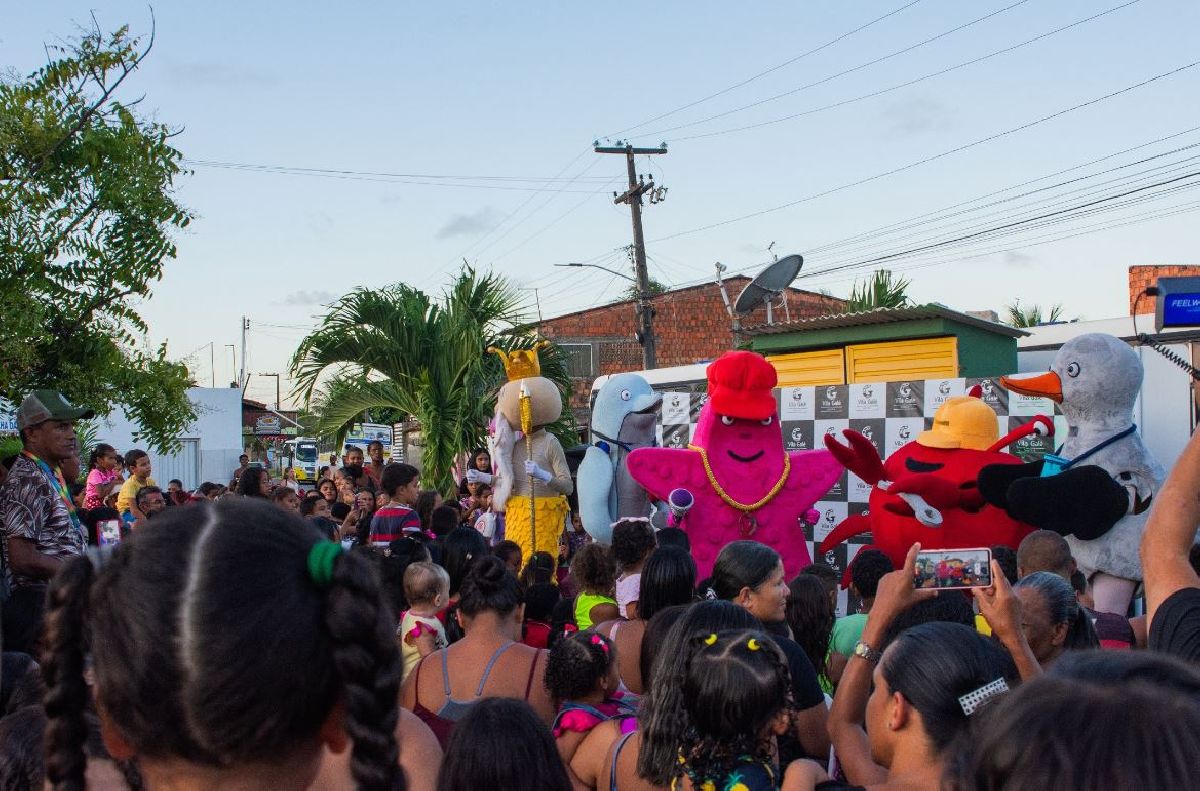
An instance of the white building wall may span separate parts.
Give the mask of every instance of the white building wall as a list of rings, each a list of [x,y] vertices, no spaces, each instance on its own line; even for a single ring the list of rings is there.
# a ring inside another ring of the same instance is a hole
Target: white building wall
[[[193,489],[206,481],[228,484],[231,472],[238,466],[238,457],[243,451],[242,422],[242,390],[237,388],[190,388],[187,394],[198,412],[196,421],[177,437],[185,443],[180,453],[165,457],[134,441],[133,435],[137,427],[122,410],[99,420],[99,441],[112,445],[122,453],[137,447],[145,448],[151,457],[152,476],[165,489],[168,480],[178,476],[188,490]]]

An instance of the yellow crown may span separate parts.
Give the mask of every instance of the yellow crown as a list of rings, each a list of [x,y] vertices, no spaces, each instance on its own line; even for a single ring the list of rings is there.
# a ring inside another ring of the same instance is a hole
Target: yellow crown
[[[548,341],[543,340],[536,343],[533,348],[508,351],[494,347],[489,347],[487,351],[498,355],[502,361],[505,369],[508,381],[515,381],[526,378],[541,376],[538,351],[550,345]]]

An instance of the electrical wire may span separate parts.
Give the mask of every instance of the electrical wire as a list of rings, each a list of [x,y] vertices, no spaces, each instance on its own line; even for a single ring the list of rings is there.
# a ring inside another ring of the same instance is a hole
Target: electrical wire
[[[1140,2],[1140,0],[1130,0],[1122,4],[1063,26],[1045,32],[1034,37],[975,58],[958,63],[885,88],[784,116],[746,125],[673,138],[677,142],[707,138],[762,128],[838,108],[883,95],[971,66],[1014,51],[1057,34],[1095,20]],[[678,129],[688,128],[710,121],[818,86],[847,72],[843,72],[758,102],[697,121],[653,133],[656,137]],[[907,51],[902,50],[888,57]]]
[[[652,242],[665,241],[762,216],[789,208],[909,170],[1034,127],[1075,111],[1089,107],[1133,91],[1200,65],[1200,60],[1189,63],[1155,75],[1125,87],[1040,117],[1036,119],[903,165],[772,207],[756,211],[656,238]]]
[[[985,226],[980,223],[987,218],[1021,219],[1033,213],[1060,206],[1070,206],[1082,199],[1102,195],[1113,189],[1140,186],[1167,175],[1194,167],[1200,154],[1181,160],[1120,177],[1042,197],[1017,206],[1011,206],[993,211],[984,210],[1028,195],[1019,195],[1003,201],[997,201],[916,224],[904,233],[879,234],[874,238],[867,236],[853,242],[842,244],[832,243],[819,248],[809,248],[804,253],[810,258],[836,251],[842,255],[851,253],[859,257],[890,249],[903,240],[923,236],[925,241],[934,241]],[[890,237],[883,241],[878,241],[883,237]],[[945,220],[951,221],[939,226]]]
[[[1188,213],[1200,210],[1200,201],[1197,201],[1140,213],[1123,218],[1118,222],[1106,221],[1076,229],[1070,233],[1060,235],[1055,233],[1044,234],[993,249],[956,253],[950,257],[890,268],[894,272],[898,273],[986,257],[1001,253],[1014,252],[1105,231]],[[853,278],[829,281],[821,277],[822,274],[828,274],[830,270],[824,270],[807,273],[801,276],[814,278],[814,283],[847,282]],[[849,270],[840,269],[834,274],[842,274]]]
[[[380,178],[470,181],[491,181],[543,183],[568,180],[575,181],[579,178],[568,179],[560,175],[549,177],[480,175],[460,176],[437,174],[403,173],[324,168],[227,162],[210,160],[184,159],[183,164],[190,166],[199,166],[231,169],[260,170],[270,172],[278,170],[325,175],[338,175],[361,176]],[[591,177],[585,180],[601,181],[605,177]]]
[[[1019,183],[1010,185],[928,212],[853,235],[837,241],[811,247],[806,250],[807,254],[817,253],[898,231],[907,230],[986,207],[1010,200],[1032,195],[1146,163],[1194,148],[1199,144],[1192,144],[1156,154],[1091,174],[1066,180],[972,209],[962,209],[973,204],[1062,175],[1089,167],[1125,154],[1186,135],[1200,130],[1197,126],[1112,153]]]
[[[392,184],[401,184],[450,188],[541,193],[547,189],[546,185],[538,187],[495,184],[456,183],[418,180],[330,172],[308,169],[294,169],[271,166],[208,163],[206,166],[245,172],[293,176]],[[557,191],[579,194],[601,194],[603,190],[569,190],[565,186]]]
[[[603,139],[610,139],[658,121],[682,111],[699,105],[756,81],[760,78],[793,64],[812,55],[816,54],[913,6],[918,4],[921,0],[914,0],[840,35],[816,47],[768,68],[740,81],[701,98],[690,102],[629,127],[603,136]]]

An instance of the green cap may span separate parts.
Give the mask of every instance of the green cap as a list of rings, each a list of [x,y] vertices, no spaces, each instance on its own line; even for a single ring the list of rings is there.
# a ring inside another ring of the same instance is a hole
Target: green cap
[[[32,392],[25,398],[18,409],[16,416],[18,430],[23,430],[49,420],[64,420],[75,421],[94,417],[94,411],[88,408],[76,407],[69,403],[61,393],[47,389],[40,389]]]

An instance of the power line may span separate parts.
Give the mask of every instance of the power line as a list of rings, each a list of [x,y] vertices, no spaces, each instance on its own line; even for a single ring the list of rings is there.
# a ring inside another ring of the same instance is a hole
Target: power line
[[[457,183],[427,180],[423,181],[385,176],[377,176],[363,173],[327,171],[260,165],[249,165],[237,163],[191,163],[212,167],[254,173],[320,178],[391,184],[399,184],[448,188],[495,190],[539,193],[545,191],[546,185],[539,187],[498,184]],[[604,190],[570,190],[564,187],[557,191],[579,194],[603,194]]]
[[[503,217],[498,223],[473,242],[460,254],[452,258],[440,267],[431,275],[430,279],[438,276],[457,261],[463,260],[486,239],[498,230],[519,213],[548,187],[544,187],[530,195],[514,209]],[[546,205],[544,203],[501,235],[494,239],[485,246],[476,251],[480,253],[487,249],[509,233]],[[590,148],[584,148],[571,159],[555,176],[556,180],[560,177],[585,155],[590,152]],[[596,157],[593,163],[588,168],[576,175],[576,179],[585,174],[600,158]],[[571,184],[574,180],[568,180],[567,185]]]
[[[801,276],[815,277],[823,273],[874,266],[890,260],[957,244],[979,237],[1017,228],[1039,221],[1086,209],[1114,201],[1158,187],[1200,178],[1200,169],[1187,174],[1111,195],[1106,197],[1024,219],[1000,224],[989,228],[961,235],[952,239],[916,246],[909,249],[812,271]],[[1190,186],[1200,186],[1200,181]]]
[[[816,47],[755,74],[747,78],[708,95],[621,130],[609,134],[603,137],[606,139],[622,135],[626,133],[706,102],[749,84],[758,79],[788,66],[823,50],[919,3],[921,0],[912,1],[868,22],[842,34]]]
[[[839,78],[902,55],[973,26],[1029,2],[1029,0],[1018,0],[1016,2],[965,23],[949,29],[911,45],[827,76],[819,80],[737,107],[701,119],[654,131],[645,135],[654,138],[672,132],[702,124],[772,102],[827,83]]]
[[[1023,204],[983,213],[987,209],[1027,197],[1037,192],[1047,191],[1062,185],[1056,185],[1016,195],[1000,200],[915,223],[903,228],[876,234],[861,234],[849,242],[835,243],[807,249],[805,254],[811,257],[836,250],[846,253],[857,250],[856,256],[867,255],[863,250],[885,249],[901,240],[932,232],[936,234],[957,233],[954,228],[967,229],[975,227],[985,218],[998,216],[1012,218],[1058,206],[1068,205],[1081,199],[1101,194],[1113,188],[1130,187],[1192,167],[1200,154],[1082,187],[1078,187],[1042,197]],[[1085,178],[1093,179],[1111,172],[1116,168],[1094,174]],[[881,244],[873,239],[892,237]],[[966,215],[976,215],[968,219],[956,219]],[[1080,180],[1075,179],[1062,184],[1069,184]],[[947,220],[951,222],[937,226]]]
[[[1200,65],[1200,61],[1193,62],[1158,74],[1134,84],[1054,112],[1030,121],[904,165],[775,206],[657,238],[651,241],[660,242],[739,222],[772,213],[909,170],[1041,124],[1070,113],[1127,93]]]
[[[398,178],[469,181],[500,181],[541,183],[568,180],[559,176],[545,177],[519,176],[477,175],[462,176],[439,174],[403,173],[372,171],[360,171],[356,170],[242,163],[207,160],[186,159],[182,161],[186,165],[237,169],[260,170],[283,170],[319,174],[366,176],[385,178]],[[588,180],[602,181],[605,177],[597,177]],[[572,177],[571,181],[578,180]]]
[[[999,195],[1069,173],[1086,168],[1131,152],[1139,150],[1198,131],[1200,126],[1196,126],[1104,155],[1100,157],[979,195],[973,198],[844,238],[840,240],[807,249],[809,253],[821,252],[863,239],[884,234],[893,230],[904,230],[937,220],[936,216]],[[1198,144],[1192,144],[1121,165],[1093,174],[1082,176],[1030,191],[1027,195],[1088,179],[1107,173],[1152,161],[1156,159],[1193,148]]]
[[[968,254],[958,253],[950,257],[911,265],[891,268],[896,272],[904,272],[995,255],[1001,253],[1027,249],[1105,231],[1188,213],[1200,210],[1200,201],[1133,215],[1117,223],[1107,221],[1079,229],[1071,233],[1057,236],[1050,234],[1033,237],[1018,244],[1014,244],[986,251],[972,252]],[[834,281],[820,280],[813,284],[847,282],[855,278],[842,278]]]
[[[1067,30],[1095,20],[1141,1],[1130,1],[1066,25],[1053,29],[1021,42],[957,64],[927,73],[919,77],[885,88],[784,116],[751,124],[674,138],[678,142],[712,137],[756,129],[781,123],[838,108],[896,91],[957,70],[968,67],[1001,55],[1006,54]],[[680,129],[697,125],[828,82],[839,74],[807,85],[766,100],[705,119],[673,128]],[[661,130],[653,135],[658,136],[672,130]]]

